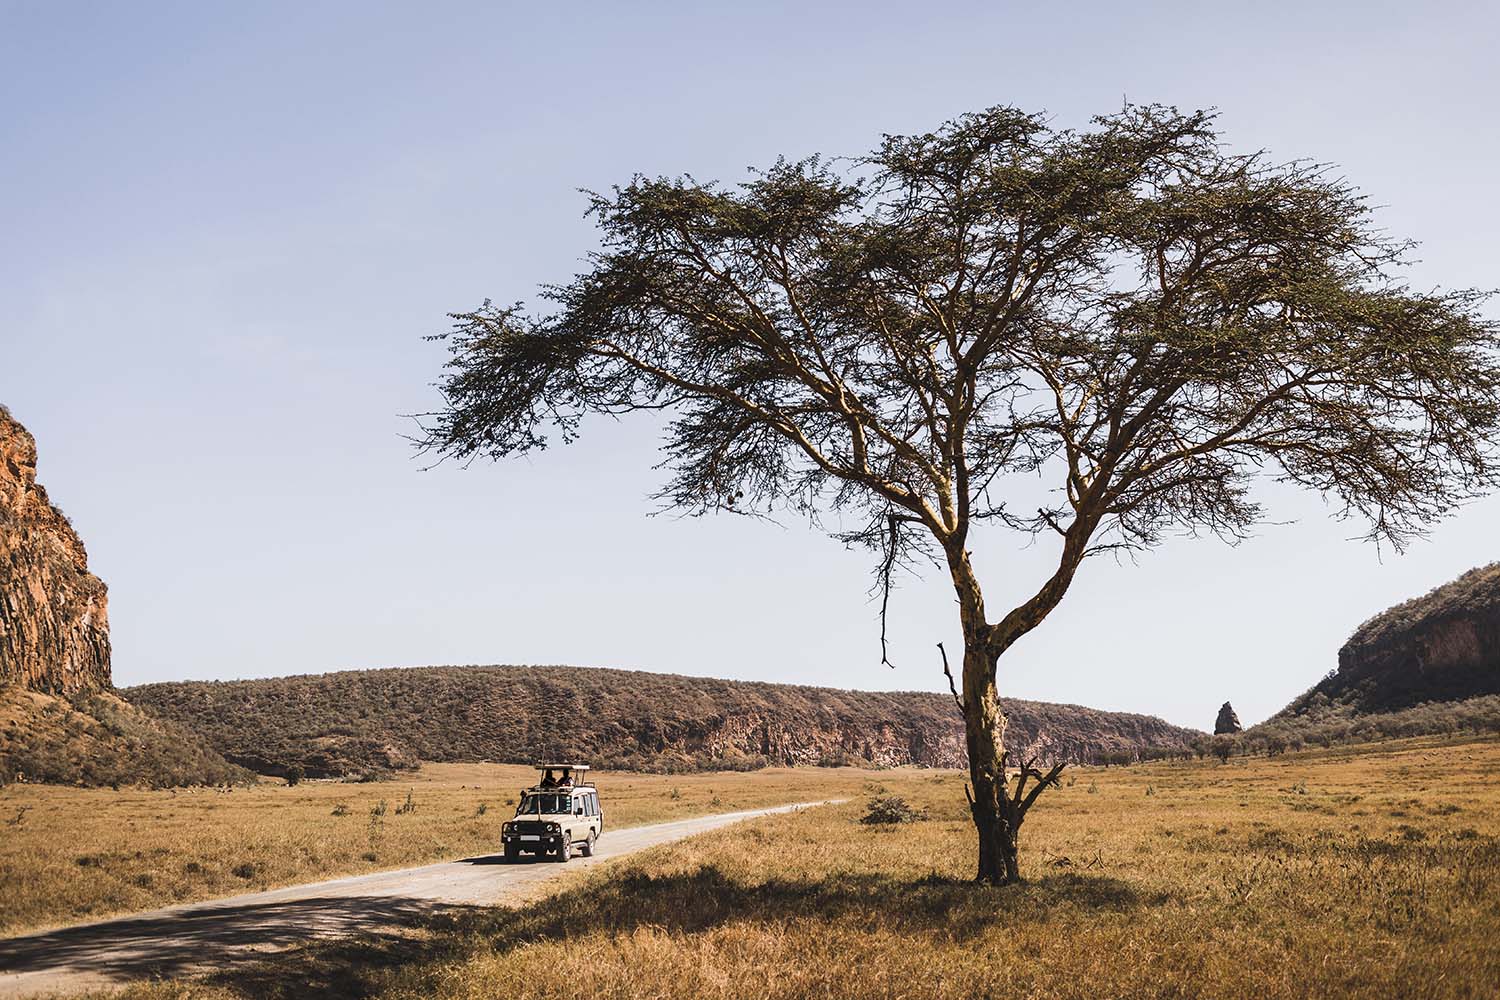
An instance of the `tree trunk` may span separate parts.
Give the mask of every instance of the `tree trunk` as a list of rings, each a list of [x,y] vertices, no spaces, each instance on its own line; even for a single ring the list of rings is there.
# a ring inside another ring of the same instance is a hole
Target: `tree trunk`
[[[991,885],[1003,885],[1019,881],[1016,817],[1008,800],[1003,762],[1006,719],[1000,709],[994,680],[996,659],[983,644],[976,648],[966,637],[964,664],[964,686],[966,741],[969,760],[971,811],[978,835],[979,850],[977,880]]]
[[[959,600],[964,639],[962,682],[967,749],[970,775],[969,802],[979,841],[977,881],[994,885],[1010,884],[1019,881],[1017,842],[1019,818],[1007,795],[1004,761],[1005,716],[1000,708],[995,680],[998,655],[992,644],[992,627],[986,622],[982,595],[966,551],[961,549],[949,553],[950,570]]]

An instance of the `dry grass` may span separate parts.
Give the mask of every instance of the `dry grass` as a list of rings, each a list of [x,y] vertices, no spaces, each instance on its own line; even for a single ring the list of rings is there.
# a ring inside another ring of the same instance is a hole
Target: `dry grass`
[[[511,765],[431,764],[397,781],[365,784],[306,782],[291,788],[277,781],[227,792],[203,789],[167,791],[90,789],[16,784],[0,790],[0,933],[5,935],[168,905],[496,850],[500,823],[512,814],[519,787],[535,779],[534,769]],[[668,776],[631,774],[598,776],[607,822],[612,829],[690,816],[856,794],[871,772],[842,769],[777,769],[758,772]],[[415,810],[397,813],[409,793]]]
[[[787,998],[818,997],[1195,998],[1491,998],[1500,980],[1500,741],[1448,745],[1428,742],[1262,759],[1076,771],[1036,809],[1024,837],[1026,885],[996,890],[971,887],[971,840],[956,774],[897,772],[864,778],[863,796],[847,805],[752,821],[725,834],[688,841],[591,873],[568,872],[558,894],[524,909],[481,909],[408,928],[405,937],[312,945],[202,984],[166,983],[137,988],[140,998],[330,995],[388,998]],[[866,796],[898,793],[931,818],[898,826],[861,825]]]

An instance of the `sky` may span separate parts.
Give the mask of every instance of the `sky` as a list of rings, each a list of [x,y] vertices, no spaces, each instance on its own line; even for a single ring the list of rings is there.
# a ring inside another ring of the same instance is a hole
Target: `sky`
[[[735,181],[779,156],[860,154],[888,133],[926,131],[963,112],[1008,103],[1075,127],[1128,101],[1216,108],[1230,147],[1332,163],[1372,198],[1381,226],[1422,243],[1410,280],[1419,288],[1500,286],[1496,255],[1500,6],[1483,3],[658,4],[90,3],[0,1],[0,398],[39,440],[40,478],[86,539],[93,570],[109,584],[115,684],[278,675],[381,666],[472,663],[576,664],[871,689],[945,690],[935,645],[960,646],[951,588],[940,573],[903,581],[891,604],[892,668],[881,666],[870,559],[800,524],[653,515],[659,429],[651,419],[591,422],[577,445],[503,463],[425,469],[406,441],[411,414],[434,408],[448,312],[494,301],[534,301],[538,284],[569,279],[596,242],[578,189],[604,189],[637,173]],[[1339,645],[1368,616],[1500,556],[1500,498],[1470,504],[1400,556],[1365,544],[1313,494],[1268,490],[1270,523],[1241,545],[1177,538],[1132,562],[1090,561],[1062,606],[1001,662],[1001,694],[1152,714],[1203,729],[1229,699],[1247,724],[1270,715],[1336,665]],[[992,610],[1024,597],[1045,577],[1053,552],[984,533],[974,547]]]

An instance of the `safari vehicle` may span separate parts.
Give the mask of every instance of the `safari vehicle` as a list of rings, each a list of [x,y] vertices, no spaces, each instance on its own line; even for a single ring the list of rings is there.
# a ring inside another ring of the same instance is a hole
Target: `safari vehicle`
[[[597,840],[602,833],[603,817],[595,784],[587,779],[588,766],[574,763],[566,764],[538,764],[542,776],[537,784],[522,791],[515,818],[503,824],[501,836],[505,859],[516,862],[523,853],[554,856],[558,862],[568,862],[575,847],[586,857],[592,856]]]

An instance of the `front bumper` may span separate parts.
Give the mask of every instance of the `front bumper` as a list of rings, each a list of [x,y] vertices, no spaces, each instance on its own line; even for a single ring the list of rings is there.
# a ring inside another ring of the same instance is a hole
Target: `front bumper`
[[[562,844],[562,833],[537,835],[529,834],[502,834],[502,843],[508,846],[513,844],[523,848],[527,847],[556,846]]]

